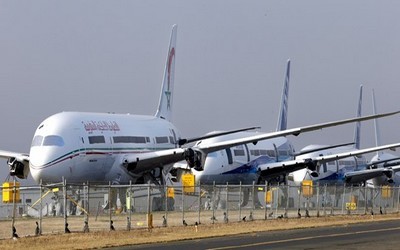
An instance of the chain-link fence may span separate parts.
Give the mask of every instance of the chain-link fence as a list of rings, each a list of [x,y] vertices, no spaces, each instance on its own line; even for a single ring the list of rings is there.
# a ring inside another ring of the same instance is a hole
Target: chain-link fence
[[[21,237],[31,235],[70,232],[147,229],[153,227],[195,225],[196,224],[227,223],[235,221],[243,221],[306,217],[317,217],[354,214],[379,214],[394,213],[399,211],[399,188],[386,186],[374,188],[362,186],[358,187],[350,186],[297,186],[237,185],[215,185],[209,186],[199,185],[194,187],[142,185],[94,185],[90,184],[72,185],[65,183],[55,185],[29,186],[21,187],[10,185],[1,189],[2,202],[0,206],[0,238],[9,238],[15,233]]]

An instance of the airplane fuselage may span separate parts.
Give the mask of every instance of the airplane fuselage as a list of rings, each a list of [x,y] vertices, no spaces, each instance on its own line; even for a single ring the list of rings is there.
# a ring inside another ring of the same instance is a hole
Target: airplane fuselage
[[[49,117],[41,123],[35,132],[30,151],[30,171],[35,181],[39,182],[41,180],[46,183],[60,182],[64,178],[69,182],[81,183],[86,182],[107,182],[125,183],[131,181],[135,182],[138,177],[128,173],[122,166],[125,157],[129,154],[139,154],[146,152],[172,148],[176,147],[176,141],[180,136],[175,126],[166,120],[152,116],[144,116],[123,114],[69,112],[62,112]]]

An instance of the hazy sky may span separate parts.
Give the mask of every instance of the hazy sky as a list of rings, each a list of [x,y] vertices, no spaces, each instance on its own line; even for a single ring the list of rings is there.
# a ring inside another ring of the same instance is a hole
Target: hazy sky
[[[275,130],[278,115],[286,61],[290,58],[292,63],[288,126],[295,127],[346,118],[355,117],[359,84],[364,84],[364,97],[363,114],[372,114],[371,90],[375,89],[379,112],[400,110],[398,78],[400,51],[400,1],[265,1],[117,1],[11,1],[0,0],[0,149],[28,153],[35,128],[47,117],[60,111],[86,111],[143,114],[154,114],[157,106],[171,27],[176,22],[178,29],[174,107],[174,122],[184,136],[191,137],[215,130],[224,130],[252,126],[262,126],[263,131]],[[349,125],[292,137],[297,150],[308,144],[332,144],[352,141],[354,126]],[[400,116],[380,120],[383,143],[399,142],[398,127]],[[362,125],[362,147],[374,146],[372,121]],[[0,161],[2,172],[0,176],[4,180],[8,171],[5,161]]]

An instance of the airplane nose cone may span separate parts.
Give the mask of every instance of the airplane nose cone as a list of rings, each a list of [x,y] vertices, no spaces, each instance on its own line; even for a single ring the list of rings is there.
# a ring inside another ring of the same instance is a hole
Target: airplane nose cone
[[[50,182],[55,182],[54,179],[55,178],[60,181],[62,180],[62,176],[66,173],[62,173],[62,169],[58,167],[55,161],[54,154],[50,151],[46,150],[42,147],[36,147],[31,149],[30,154],[30,171],[33,178],[39,184],[41,180],[46,183],[52,181]]]

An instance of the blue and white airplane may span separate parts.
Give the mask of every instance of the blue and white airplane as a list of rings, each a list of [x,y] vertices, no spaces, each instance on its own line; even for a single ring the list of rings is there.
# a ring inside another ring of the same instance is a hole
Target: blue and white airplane
[[[303,180],[312,180],[321,184],[350,184],[357,185],[364,184],[367,180],[377,176],[388,175],[388,169],[381,169],[378,171],[370,169],[368,161],[362,154],[373,152],[378,152],[387,149],[395,149],[399,144],[393,144],[382,146],[375,145],[376,147],[365,150],[360,150],[360,130],[361,126],[358,122],[356,125],[354,139],[354,146],[335,147],[331,149],[317,150],[328,146],[316,145],[310,145],[302,149],[300,152],[305,152],[311,150],[316,150],[314,152],[298,156],[297,159],[305,159],[310,158],[315,160],[317,164],[315,172],[309,169],[302,169],[289,174],[289,180],[293,181],[299,186]],[[361,85],[358,105],[357,116],[361,117],[362,91],[362,85]],[[342,158],[338,156],[345,155],[350,153],[350,157]]]
[[[208,154],[201,169],[189,168],[186,163],[182,162],[174,164],[174,168],[178,170],[177,177],[184,173],[190,173],[194,175],[196,182],[205,185],[224,185],[228,183],[233,185],[244,184],[242,185],[263,184],[267,181],[270,182],[285,182],[287,174],[297,171],[304,173],[308,172],[313,175],[317,176],[319,171],[321,178],[325,178],[325,173],[319,170],[318,164],[323,160],[320,156],[322,150],[334,150],[337,152],[331,155],[335,160],[344,159],[340,162],[347,162],[346,158],[351,157],[360,164],[367,161],[361,157],[353,158],[354,156],[389,148],[399,147],[400,144],[394,144],[360,150],[359,145],[359,140],[357,138],[356,148],[350,147],[344,147],[340,145],[330,146],[317,146],[312,149],[307,149],[310,153],[300,156],[295,152],[294,147],[290,140],[286,136],[281,136],[253,143],[247,143]],[[281,103],[281,107],[276,132],[286,131],[287,127],[288,100],[289,94],[290,62],[288,60]],[[200,141],[195,145],[216,144],[221,141],[230,140],[252,136],[256,136],[260,134],[259,132],[248,131],[212,138]],[[361,100],[360,100],[358,117],[361,117]],[[360,126],[358,122],[356,132],[358,138]],[[359,94],[361,99],[362,87]]]
[[[400,175],[396,173],[400,171],[400,157],[383,151],[378,151],[371,159],[369,164],[369,168],[371,172],[376,173],[372,178],[367,181],[374,186],[391,185],[396,185],[396,186],[400,185]],[[378,121],[374,120],[376,146],[381,145],[380,133]],[[374,89],[372,92],[373,111],[376,115],[376,103]]]

